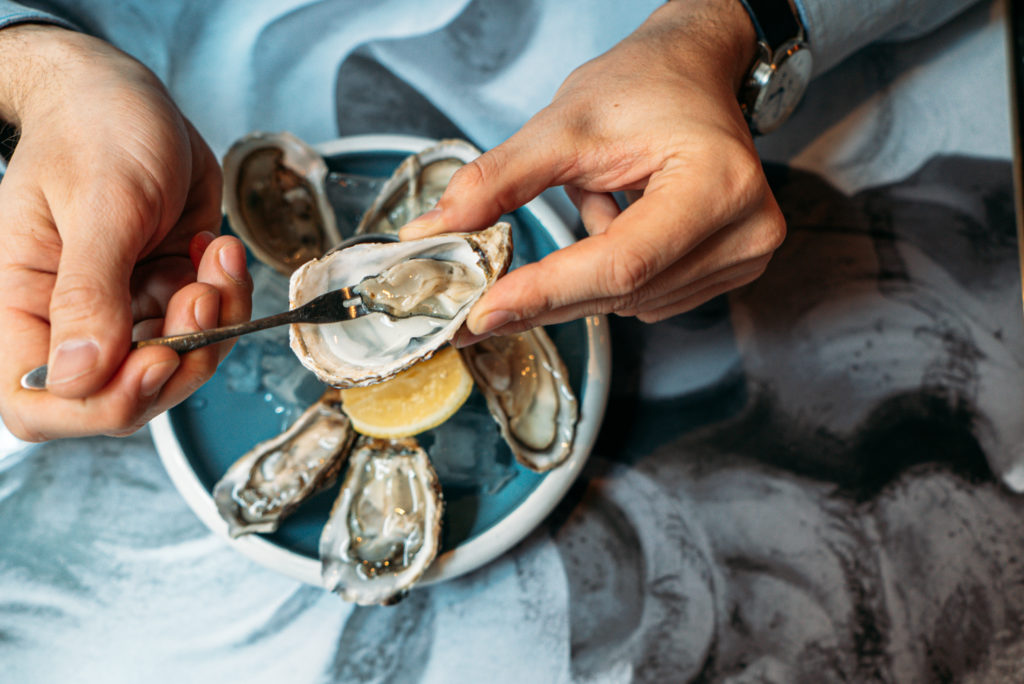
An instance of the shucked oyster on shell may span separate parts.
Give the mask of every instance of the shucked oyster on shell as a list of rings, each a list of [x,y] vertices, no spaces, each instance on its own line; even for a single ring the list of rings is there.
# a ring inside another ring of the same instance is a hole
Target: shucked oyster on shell
[[[568,373],[555,345],[541,326],[522,333],[487,338],[461,350],[477,386],[481,390],[505,440],[518,461],[533,470],[543,472],[560,465],[570,455],[578,416],[578,402],[569,382]]]
[[[285,275],[290,275],[301,263],[320,256],[342,240],[334,211],[326,195],[325,186],[328,170],[325,160],[307,144],[287,132],[275,133],[253,132],[234,143],[225,155],[223,162],[224,188],[223,205],[231,227],[259,260]]]
[[[231,538],[253,532],[273,532],[292,510],[315,493],[335,480],[355,436],[349,418],[341,411],[340,392],[332,388],[310,407],[282,434],[256,445],[233,464],[213,489],[213,497],[220,515],[228,524]]]
[[[443,501],[439,481],[426,453],[413,438],[390,440],[361,437],[353,450],[340,492],[321,535],[319,548],[324,586],[349,601],[364,605],[393,603],[403,597],[434,559],[439,549]]]
[[[328,291],[353,285],[372,313],[350,321],[324,325],[294,324],[290,330],[291,347],[301,363],[327,384],[343,388],[368,385],[387,379],[416,362],[428,358],[455,335],[472,306],[508,267],[512,252],[510,224],[500,223],[476,233],[452,233],[403,242],[361,244],[338,250],[305,264],[293,274],[290,283],[290,305],[292,309]]]

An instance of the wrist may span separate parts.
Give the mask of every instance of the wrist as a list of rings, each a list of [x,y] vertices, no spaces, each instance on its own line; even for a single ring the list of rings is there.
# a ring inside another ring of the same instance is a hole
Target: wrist
[[[70,33],[67,29],[46,24],[24,23],[0,29],[0,62],[5,66],[0,72],[0,119],[20,127],[25,113],[29,108],[34,93],[52,84],[55,69],[59,69],[60,65],[55,59],[55,47],[62,39],[61,34]]]
[[[44,119],[72,103],[81,101],[74,91],[85,90],[93,94],[111,81],[137,81],[162,88],[155,76],[133,58],[92,36],[51,24],[20,24],[0,29],[0,75],[0,119],[23,130],[27,124]]]
[[[654,12],[648,22],[675,33],[675,44],[679,46],[680,67],[692,69],[693,50],[684,48],[687,44],[695,45],[708,62],[708,66],[727,79],[733,93],[737,92],[745,79],[757,52],[758,37],[750,17],[740,0],[671,0]]]

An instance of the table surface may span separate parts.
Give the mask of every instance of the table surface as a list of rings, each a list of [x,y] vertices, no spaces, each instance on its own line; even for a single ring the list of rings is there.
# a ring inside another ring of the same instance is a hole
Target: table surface
[[[761,280],[692,312],[654,325],[612,317],[613,379],[607,415],[595,448],[577,484],[548,520],[513,550],[468,576],[417,590],[393,607],[357,607],[252,563],[203,527],[174,489],[145,430],[128,439],[90,438],[24,448],[3,433],[0,456],[0,680],[24,682],[245,681],[440,682],[480,680],[594,682],[665,681],[1019,681],[1024,609],[1024,499],[1015,493],[1024,441],[1024,335],[1010,160],[990,152],[1009,137],[963,128],[932,147],[915,148],[916,133],[896,111],[866,162],[862,142],[882,130],[878,119],[838,116],[838,103],[811,95],[788,133],[761,143],[767,174],[789,224],[789,235]],[[930,85],[937,76],[913,60],[893,64],[885,45],[822,77],[832,87],[871,67],[911,74],[911,97],[944,97]],[[979,64],[996,64],[998,27],[980,10],[968,16],[986,41],[960,45]],[[876,95],[880,84],[849,81],[842,112]],[[340,133],[367,133],[372,122],[353,115]],[[895,137],[906,143],[897,163],[884,158]],[[813,137],[800,123],[824,119]],[[445,130],[397,130],[438,137]]]

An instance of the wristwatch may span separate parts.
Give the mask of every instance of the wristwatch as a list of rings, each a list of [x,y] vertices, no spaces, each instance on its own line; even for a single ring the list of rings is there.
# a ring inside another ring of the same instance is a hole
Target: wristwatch
[[[797,106],[810,80],[812,69],[812,55],[800,17],[791,0],[740,0],[750,16],[758,37],[757,56],[738,94],[741,109],[753,133],[762,134],[773,131],[785,121]]]

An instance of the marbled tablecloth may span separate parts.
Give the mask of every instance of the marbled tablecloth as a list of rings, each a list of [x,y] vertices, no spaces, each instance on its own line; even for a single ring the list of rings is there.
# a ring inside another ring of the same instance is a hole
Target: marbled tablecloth
[[[1024,678],[1024,501],[995,475],[1018,485],[1024,423],[1024,331],[1013,212],[1004,41],[996,7],[984,3],[931,36],[908,44],[872,47],[821,78],[787,128],[759,143],[791,234],[761,280],[692,313],[651,326],[613,317],[613,392],[600,438],[578,484],[545,523],[511,552],[466,577],[415,591],[395,607],[357,608],[249,562],[202,526],[172,486],[145,430],[128,439],[86,438],[27,447],[0,431],[0,682],[631,682],[843,682],[1020,681]],[[356,49],[339,65],[336,133],[391,132],[475,137],[413,88],[415,42],[379,40]],[[223,149],[228,129],[211,135]],[[477,36],[463,25],[452,36]]]

